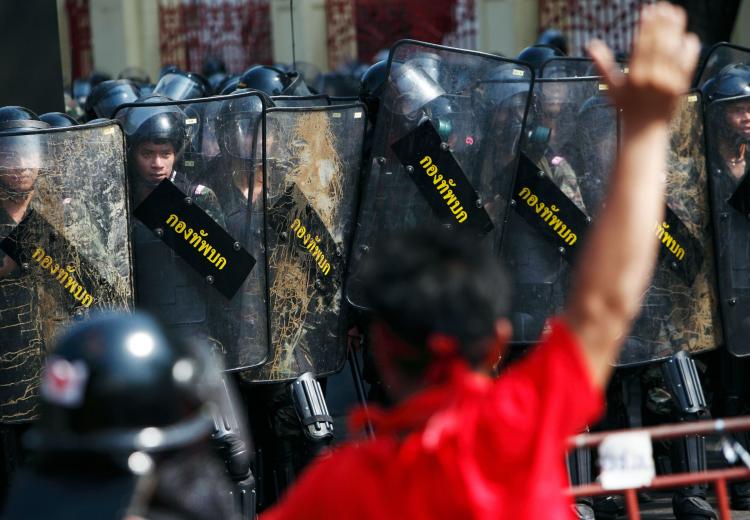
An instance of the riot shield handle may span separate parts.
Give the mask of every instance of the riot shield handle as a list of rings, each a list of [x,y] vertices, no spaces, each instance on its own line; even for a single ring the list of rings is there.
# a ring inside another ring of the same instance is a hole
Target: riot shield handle
[[[670,392],[675,400],[681,412],[700,415],[706,411],[707,404],[699,377],[695,362],[685,351],[680,351],[665,361],[662,367],[663,373]]]
[[[311,372],[306,372],[291,383],[291,393],[297,415],[309,440],[316,442],[322,442],[333,438],[333,420],[328,410],[322,388]]]

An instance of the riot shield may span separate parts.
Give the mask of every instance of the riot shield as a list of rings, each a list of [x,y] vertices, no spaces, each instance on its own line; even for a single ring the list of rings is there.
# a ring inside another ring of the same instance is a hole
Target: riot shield
[[[570,57],[555,57],[544,62],[541,68],[540,78],[564,78],[587,77],[598,76],[593,62],[589,58]]]
[[[227,370],[240,370],[263,363],[268,356],[267,321],[262,296],[266,293],[265,275],[253,269],[262,237],[252,231],[253,218],[262,218],[263,191],[262,172],[262,135],[264,96],[253,91],[239,94],[179,102],[166,101],[126,105],[117,114],[125,129],[128,147],[130,189],[134,216],[132,224],[137,305],[155,315],[172,331],[203,339],[222,355]]]
[[[113,122],[64,128],[0,134],[0,244],[2,263],[0,267],[0,343],[3,353],[0,363],[0,423],[26,422],[36,417],[38,389],[47,346],[61,326],[94,310],[126,309],[131,307],[133,297],[131,255],[128,237],[128,207],[126,184],[124,142],[121,128]]]
[[[518,145],[528,104],[532,79],[531,70],[525,65],[491,55],[406,40],[393,45],[389,57],[387,78],[374,132],[370,170],[364,186],[347,291],[348,300],[357,307],[367,308],[358,274],[365,255],[394,232],[419,227],[444,226],[476,238],[477,246],[496,252],[501,236],[517,161]]]
[[[515,343],[524,344],[537,342],[547,317],[562,310],[568,289],[570,268],[591,219],[599,209],[617,145],[617,121],[615,111],[608,103],[598,78],[541,79],[534,83],[531,108],[524,133],[520,163],[513,191],[512,208],[502,243],[501,257],[512,275],[514,285],[511,318]]]
[[[266,364],[240,374],[247,382],[259,382],[291,380],[308,371],[320,377],[339,371],[345,362],[347,312],[342,298],[359,194],[359,176],[365,125],[365,113],[363,104],[346,106],[303,108],[269,108],[266,114],[266,213],[265,226],[266,248],[259,260],[266,262],[268,275],[268,314],[272,356]]]
[[[326,106],[331,104],[327,95],[321,94],[316,95],[304,96],[272,96],[271,99],[276,107],[303,107]]]
[[[750,217],[750,178],[747,174],[749,157],[747,147],[750,135],[747,129],[747,114],[750,109],[750,96],[742,96],[711,102],[706,109],[706,127],[709,173],[718,270],[719,293],[726,346],[731,353],[737,356],[750,356],[750,345],[746,342],[750,332]]]
[[[722,336],[718,312],[712,228],[705,155],[704,126],[701,98],[699,92],[692,92],[683,97],[671,124],[666,193],[666,212],[664,221],[654,224],[654,233],[660,241],[659,261],[650,285],[644,297],[641,312],[634,324],[617,363],[618,366],[636,365],[665,359],[682,350],[692,354],[714,349],[721,344]]]
[[[740,46],[724,42],[720,42],[712,47],[701,64],[695,78],[694,85],[697,88],[703,88],[707,81],[717,76],[722,69],[731,64],[741,64],[750,65],[750,48]]]

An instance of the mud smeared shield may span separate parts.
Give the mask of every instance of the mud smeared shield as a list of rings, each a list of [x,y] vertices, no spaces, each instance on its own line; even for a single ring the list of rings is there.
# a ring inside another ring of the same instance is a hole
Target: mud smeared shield
[[[138,305],[156,315],[173,331],[204,339],[223,356],[227,370],[240,370],[263,363],[269,356],[266,311],[262,296],[266,294],[265,277],[255,266],[261,246],[262,233],[253,231],[253,219],[262,219],[263,198],[262,157],[263,97],[256,92],[187,101],[128,105],[119,110],[117,116],[123,123],[127,136],[129,160],[129,177],[133,211],[133,237]],[[150,151],[164,154],[164,161],[169,162],[169,151],[174,153],[172,164],[159,176],[144,158]]]
[[[122,130],[115,122],[59,129],[0,135],[0,258],[0,343],[3,353],[0,364],[0,423],[27,422],[35,417],[41,370],[48,346],[61,325],[95,310],[127,309],[132,306],[133,291],[130,247],[128,239],[128,221],[124,142]]]
[[[750,108],[750,95],[713,102],[706,108],[706,124],[709,174],[711,185],[713,218],[717,256],[719,291],[726,346],[736,356],[750,355],[750,346],[746,340],[750,331],[750,217],[750,190],[748,186],[750,178],[747,174],[749,134],[739,122],[733,126],[732,121],[742,121],[739,117],[730,117],[734,114],[742,114]]]
[[[363,192],[347,291],[348,300],[357,307],[367,308],[358,275],[362,259],[395,232],[419,227],[444,226],[475,238],[477,247],[496,252],[499,245],[517,161],[519,142],[530,93],[532,74],[527,66],[494,56],[407,40],[399,42],[390,51],[387,80],[375,128],[370,169]]]
[[[645,294],[641,312],[630,333],[617,364],[621,366],[635,365],[664,359],[682,350],[692,354],[714,349],[722,342],[721,325],[718,312],[712,229],[704,144],[704,125],[700,95],[696,92],[684,96],[671,124],[671,142],[668,159],[668,171],[666,193],[667,203],[665,221],[654,224],[653,232],[660,241],[659,262],[650,286]]]
[[[357,104],[346,106],[307,108],[270,108],[266,115],[266,215],[265,230],[267,247],[259,262],[267,263],[268,281],[268,314],[272,356],[263,366],[241,373],[244,379],[251,382],[292,380],[308,370],[322,377],[340,370],[345,360],[347,315],[343,300],[344,280],[353,233],[359,190],[359,176],[365,124],[365,106]]]
[[[722,69],[731,64],[741,64],[750,65],[750,48],[743,47],[723,42],[714,45],[710,50],[703,61],[696,75],[695,84],[695,88],[703,88],[706,83],[711,79],[717,76]]]
[[[598,78],[572,79],[542,79],[534,84],[531,110],[527,119],[522,146],[522,155],[513,191],[513,207],[503,239],[501,255],[512,275],[514,286],[511,318],[514,331],[514,342],[531,343],[538,339],[547,318],[562,309],[568,289],[571,264],[589,226],[589,222],[600,206],[606,182],[617,147],[617,123],[615,111],[609,104]]]

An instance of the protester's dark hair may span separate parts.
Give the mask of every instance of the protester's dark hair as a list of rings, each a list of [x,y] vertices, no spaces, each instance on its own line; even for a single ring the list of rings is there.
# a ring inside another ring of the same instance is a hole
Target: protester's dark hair
[[[481,341],[493,337],[495,320],[508,314],[510,301],[509,282],[504,270],[499,263],[476,238],[470,239],[441,228],[432,228],[412,231],[390,237],[369,258],[363,269],[363,284],[367,301],[374,314],[373,319],[382,321],[399,337],[416,349],[427,353],[426,340],[432,334],[438,333],[457,339],[461,356],[473,367],[479,366],[486,357],[487,342]]]

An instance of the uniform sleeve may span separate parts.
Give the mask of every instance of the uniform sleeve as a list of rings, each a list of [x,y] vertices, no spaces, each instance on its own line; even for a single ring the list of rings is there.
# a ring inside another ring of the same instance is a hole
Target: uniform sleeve
[[[485,416],[485,424],[492,422],[492,427],[503,439],[507,439],[509,435],[518,440],[518,454],[522,453],[542,434],[548,438],[560,441],[580,432],[597,419],[603,408],[603,392],[593,382],[588,372],[581,347],[567,325],[559,319],[551,320],[551,327],[542,340],[526,358],[510,368],[495,382]]]

